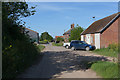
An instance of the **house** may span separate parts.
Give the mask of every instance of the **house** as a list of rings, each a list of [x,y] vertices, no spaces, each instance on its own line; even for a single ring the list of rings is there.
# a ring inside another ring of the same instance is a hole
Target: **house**
[[[67,30],[69,31],[67,31],[63,34],[64,40],[64,42],[69,42],[69,39],[71,32],[72,29],[73,31],[74,25],[75,24],[71,24],[71,29]]]
[[[38,43],[39,43],[39,33],[30,29],[26,28],[25,27],[25,31],[29,36],[31,40],[31,42],[35,42],[34,41]]]
[[[117,22],[120,20],[120,12],[115,14],[114,14],[104,18],[97,21],[96,21],[89,26],[86,30],[81,33],[81,40],[84,41],[85,41],[89,44],[95,45],[97,49],[104,48],[108,47],[110,43],[111,44],[114,43],[118,43],[118,24],[120,24],[120,23]]]
[[[55,40],[57,40],[58,37],[63,38],[63,36],[55,36]]]

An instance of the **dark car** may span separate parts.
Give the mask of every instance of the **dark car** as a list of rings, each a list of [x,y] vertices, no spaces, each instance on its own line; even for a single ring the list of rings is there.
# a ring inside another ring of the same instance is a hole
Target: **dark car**
[[[90,50],[94,50],[95,48],[96,47],[89,44],[85,43],[87,42],[76,40],[72,41],[71,40],[70,47],[72,50],[81,49],[88,51]]]

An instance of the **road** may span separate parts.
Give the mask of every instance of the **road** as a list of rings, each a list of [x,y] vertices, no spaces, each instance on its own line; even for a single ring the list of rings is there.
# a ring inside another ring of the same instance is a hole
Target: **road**
[[[95,72],[90,69],[86,64],[87,64],[93,61],[104,61],[102,60],[106,61],[108,59],[102,56],[96,55],[92,53],[91,52],[78,50],[79,51],[73,51],[69,49],[66,49],[63,47],[52,46],[51,44],[45,44],[46,48],[42,51],[42,55],[43,53],[44,55],[37,63],[33,65],[24,72],[17,77],[20,78],[99,78],[99,76],[97,76]]]

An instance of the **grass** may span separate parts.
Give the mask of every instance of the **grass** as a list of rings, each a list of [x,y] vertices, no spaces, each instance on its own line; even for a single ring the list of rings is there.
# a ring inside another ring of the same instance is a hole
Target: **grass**
[[[38,47],[40,50],[41,51],[46,47],[42,45],[38,45]]]
[[[40,44],[47,44],[49,42],[47,41],[40,41]]]
[[[52,43],[53,46],[63,46],[63,43]]]
[[[97,62],[93,64],[92,63],[91,69],[93,70],[99,75],[103,78],[118,78],[119,77],[120,79],[120,75],[118,75],[118,64],[117,63],[107,62],[99,61]]]
[[[106,56],[112,57],[116,57],[117,59],[118,55],[118,51],[111,49],[107,48],[103,48],[101,49],[97,49],[93,51],[95,53]]]

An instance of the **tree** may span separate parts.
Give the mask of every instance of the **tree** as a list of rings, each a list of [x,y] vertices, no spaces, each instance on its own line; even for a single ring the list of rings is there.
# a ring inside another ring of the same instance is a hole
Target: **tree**
[[[21,22],[21,17],[25,17],[30,16],[35,14],[35,10],[33,9],[36,7],[31,7],[31,9],[28,8],[28,4],[25,2],[3,2],[2,5],[2,61],[3,59],[2,65],[3,67],[2,72],[3,70],[2,75],[3,80],[4,78],[13,78],[17,75],[16,74],[23,70],[27,67],[29,63],[27,62],[32,62],[37,54],[38,54],[38,50],[37,47],[29,42],[29,38],[22,33],[23,25],[25,24],[21,24],[22,20]]]
[[[60,37],[58,37],[56,41],[60,42],[63,41],[64,41],[64,39]]]
[[[74,40],[81,40],[80,34],[82,33],[84,29],[77,24],[77,26],[71,31],[71,35],[70,36],[69,41]]]
[[[52,41],[53,39],[53,37],[52,36],[47,33],[49,32],[43,32],[40,37],[41,42],[42,41],[45,40]]]

